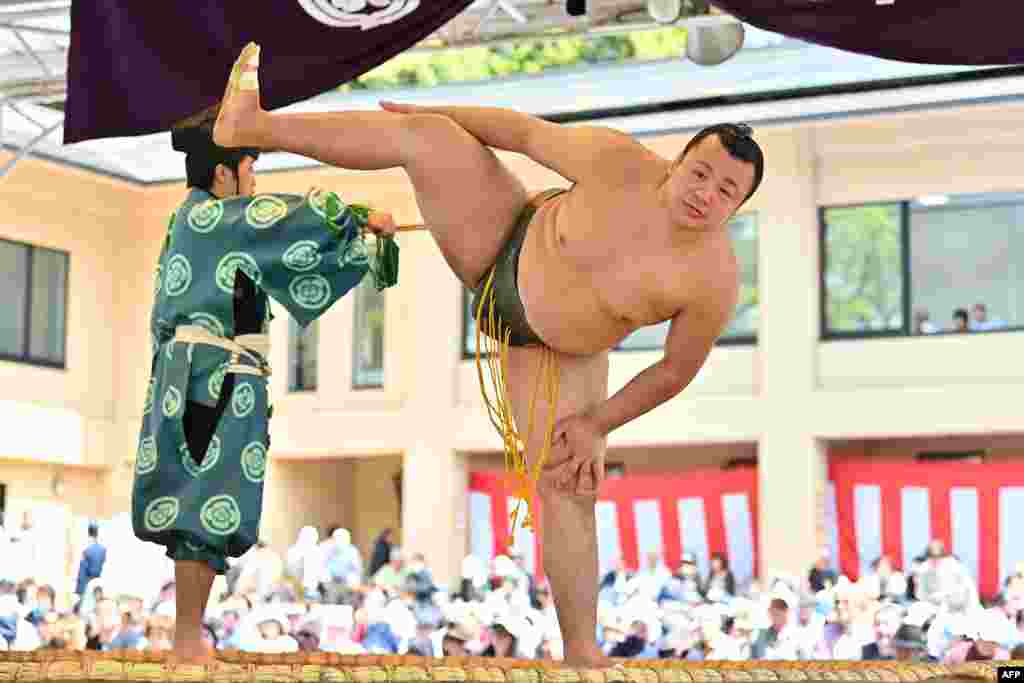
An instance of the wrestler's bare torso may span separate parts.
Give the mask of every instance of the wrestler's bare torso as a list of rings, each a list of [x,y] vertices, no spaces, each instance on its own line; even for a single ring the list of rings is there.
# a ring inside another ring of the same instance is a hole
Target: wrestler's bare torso
[[[635,179],[625,183],[589,179],[578,182],[571,191],[546,201],[536,212],[528,229],[519,261],[519,288],[529,323],[549,347],[566,354],[587,355],[609,350],[637,329],[671,319],[680,312],[723,290],[722,283],[737,282],[738,265],[726,227],[712,231],[689,230],[672,225],[656,191],[669,165],[651,162]]]

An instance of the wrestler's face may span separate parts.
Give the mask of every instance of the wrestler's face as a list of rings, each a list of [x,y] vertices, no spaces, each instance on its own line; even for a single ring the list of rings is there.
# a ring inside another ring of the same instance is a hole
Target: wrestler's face
[[[744,201],[752,189],[754,180],[754,164],[734,158],[722,144],[717,135],[709,135],[683,157],[674,167],[666,183],[667,202],[674,223],[693,229],[708,230],[720,227],[730,219]]]

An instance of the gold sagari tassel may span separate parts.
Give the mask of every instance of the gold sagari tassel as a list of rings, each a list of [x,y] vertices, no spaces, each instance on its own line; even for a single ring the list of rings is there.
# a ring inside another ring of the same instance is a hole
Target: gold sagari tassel
[[[518,501],[510,515],[511,521],[507,544],[512,545],[524,502],[528,505],[522,520],[523,528],[533,528],[533,494],[543,466],[549,456],[552,443],[559,389],[559,370],[555,353],[547,347],[542,347],[541,360],[536,384],[530,403],[526,439],[522,439],[516,428],[506,383],[508,350],[511,330],[505,329],[500,318],[495,317],[495,297],[493,289],[494,268],[488,275],[476,313],[476,363],[482,396],[492,423],[502,439],[506,469],[511,475],[514,485],[513,492]],[[548,404],[547,428],[540,453],[530,473],[524,448],[533,434],[536,404],[542,389]],[[481,348],[484,348],[491,381],[496,394],[493,402],[488,395],[481,360]],[[488,307],[485,318],[484,311],[485,302]]]

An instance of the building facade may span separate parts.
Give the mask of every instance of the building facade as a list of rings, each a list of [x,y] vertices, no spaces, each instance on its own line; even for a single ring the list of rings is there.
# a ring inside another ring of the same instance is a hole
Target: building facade
[[[768,158],[764,183],[738,220],[745,244],[743,316],[684,394],[610,435],[608,460],[631,473],[677,472],[757,457],[757,570],[803,573],[826,542],[827,464],[840,454],[907,460],[917,451],[986,449],[988,458],[1013,459],[1024,443],[1020,401],[1024,367],[1018,361],[1024,310],[1024,181],[1020,173],[1024,104],[980,104],[759,126],[757,136]],[[275,408],[263,522],[269,542],[283,551],[305,524],[347,526],[366,553],[380,530],[396,527],[404,550],[423,552],[440,580],[454,579],[470,546],[469,473],[501,467],[500,443],[484,411],[466,333],[464,293],[427,233],[402,233],[400,285],[378,296],[364,287],[338,302],[312,329],[300,336],[278,305],[272,325],[271,392]],[[0,323],[8,327],[0,364],[0,480],[8,525],[30,507],[75,545],[86,517],[108,518],[128,510],[137,436],[148,374],[148,324],[157,256],[169,215],[184,195],[183,183],[138,185],[50,162],[25,159],[0,184],[0,255],[15,303]],[[303,193],[315,185],[392,211],[400,224],[419,221],[411,187],[401,172],[360,173],[322,167],[263,175],[260,190]],[[611,355],[612,392],[661,356],[656,329],[637,336]],[[943,333],[955,309],[983,302],[1005,328],[982,334]],[[531,190],[567,185],[563,178],[511,154],[506,159]],[[674,158],[691,132],[642,138],[655,152]],[[914,325],[914,312],[927,308],[938,334]],[[71,563],[72,550],[55,551],[55,558]]]

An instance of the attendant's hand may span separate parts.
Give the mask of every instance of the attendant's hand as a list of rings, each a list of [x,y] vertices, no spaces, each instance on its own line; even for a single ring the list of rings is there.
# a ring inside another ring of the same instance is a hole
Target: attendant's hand
[[[372,233],[378,237],[393,236],[397,230],[397,226],[392,215],[386,212],[371,210],[368,216],[366,230]]]

